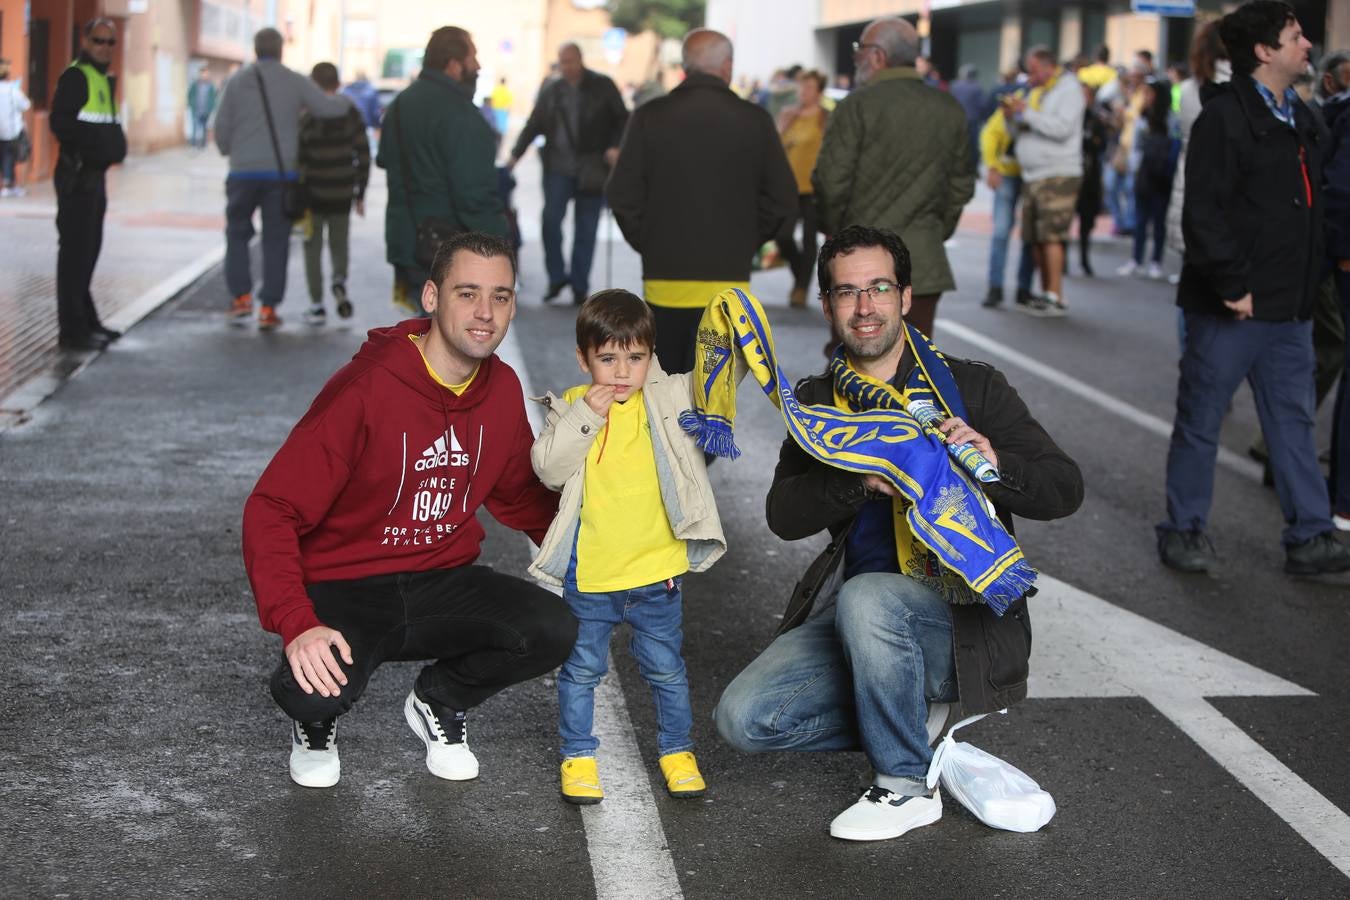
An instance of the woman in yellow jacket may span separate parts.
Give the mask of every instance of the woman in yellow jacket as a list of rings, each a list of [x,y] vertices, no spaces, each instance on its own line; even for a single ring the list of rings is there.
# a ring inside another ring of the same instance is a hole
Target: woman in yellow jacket
[[[790,306],[805,307],[806,295],[817,253],[817,217],[811,178],[820,150],[829,114],[822,104],[826,80],[822,73],[811,69],[798,77],[799,90],[797,104],[784,110],[779,119],[778,129],[799,190],[799,215],[785,223],[782,233],[776,240],[782,256],[792,270],[794,282],[790,297]],[[802,244],[800,249],[795,242],[794,233],[798,220],[802,223]]]

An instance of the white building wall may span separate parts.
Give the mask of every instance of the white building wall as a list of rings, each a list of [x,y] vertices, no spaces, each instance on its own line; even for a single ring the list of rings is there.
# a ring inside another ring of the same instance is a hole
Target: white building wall
[[[742,77],[767,81],[774,71],[797,63],[811,69],[828,64],[828,59],[817,45],[815,30],[818,23],[819,0],[707,0],[705,26],[726,34],[735,45],[735,66],[733,79],[737,81]]]

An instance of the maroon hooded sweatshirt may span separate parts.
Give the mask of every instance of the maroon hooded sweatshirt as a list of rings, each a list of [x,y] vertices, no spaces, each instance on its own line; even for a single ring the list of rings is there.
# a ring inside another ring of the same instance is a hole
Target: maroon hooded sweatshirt
[[[525,410],[521,385],[515,372],[495,355],[483,361],[469,387],[459,397],[433,381],[410,334],[426,334],[430,320],[411,320],[373,331],[353,359],[330,379],[265,470],[243,508],[243,555],[263,627],[288,643],[308,629],[320,625],[304,586],[312,583],[465,566],[477,559],[484,531],[474,514],[481,504],[500,522],[541,542],[557,508],[558,496],[539,483],[529,462],[533,435]]]

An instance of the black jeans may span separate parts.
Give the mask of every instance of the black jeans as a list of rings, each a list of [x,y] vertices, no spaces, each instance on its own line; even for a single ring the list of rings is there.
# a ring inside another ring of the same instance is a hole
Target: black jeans
[[[104,173],[100,170],[77,170],[59,163],[54,176],[57,199],[57,227],[59,239],[57,262],[57,297],[59,336],[62,341],[77,341],[86,339],[102,325],[91,294],[91,282],[103,239],[103,227],[107,204]]]
[[[782,256],[787,263],[793,275],[794,287],[805,289],[809,284],[818,249],[817,238],[818,227],[816,209],[813,194],[799,194],[799,215],[785,224],[780,234],[776,240]],[[794,233],[797,220],[802,223],[803,238],[801,249],[796,245]]]
[[[293,719],[306,722],[322,721],[346,713],[361,696],[373,672],[384,662],[432,659],[415,681],[422,697],[459,711],[473,708],[504,688],[551,671],[567,659],[576,640],[577,622],[562,599],[530,582],[476,565],[457,568],[313,584],[307,590],[320,621],[340,632],[351,647],[353,664],[348,666],[334,650],[348,681],[336,698],[302,691],[284,657],[271,678],[271,692],[278,705]]]

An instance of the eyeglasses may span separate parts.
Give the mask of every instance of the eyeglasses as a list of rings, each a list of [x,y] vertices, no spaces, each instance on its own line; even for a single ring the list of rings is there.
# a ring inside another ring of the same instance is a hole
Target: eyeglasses
[[[881,46],[873,43],[861,43],[856,41],[852,43],[852,51],[854,56],[856,56],[862,51],[869,48],[882,50]]]
[[[881,280],[865,287],[844,286],[835,288],[828,291],[828,296],[837,304],[849,306],[854,305],[859,302],[863,294],[867,294],[873,303],[879,305],[885,305],[893,303],[899,298],[901,291],[900,286],[891,281]]]
[[[89,41],[93,44],[103,46],[113,46],[117,43],[115,38],[103,38],[91,37]]]

